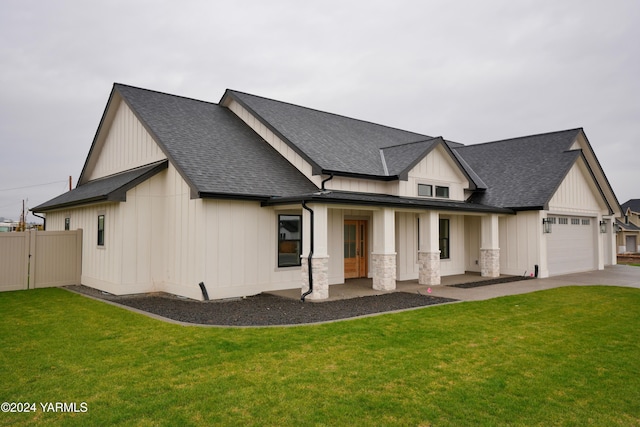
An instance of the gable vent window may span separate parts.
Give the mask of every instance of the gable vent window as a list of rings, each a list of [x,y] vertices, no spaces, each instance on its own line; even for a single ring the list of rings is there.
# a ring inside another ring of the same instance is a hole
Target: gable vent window
[[[424,184],[418,184],[418,196],[425,197],[432,197],[433,195],[433,189],[432,185]]]
[[[449,198],[449,187],[446,187],[436,186],[436,197],[445,198]]]
[[[278,215],[279,226],[278,237],[278,267],[301,266],[302,229],[302,217],[299,215]]]

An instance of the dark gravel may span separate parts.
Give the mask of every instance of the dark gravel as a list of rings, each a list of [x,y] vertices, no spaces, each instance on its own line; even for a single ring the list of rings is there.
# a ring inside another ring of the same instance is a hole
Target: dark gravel
[[[473,282],[461,283],[463,284],[447,285],[450,287],[454,287],[467,289],[472,288],[483,286],[493,285],[497,284],[514,282],[519,281],[532,279],[532,277],[524,276],[512,276],[510,277],[504,277],[492,279]]]
[[[457,300],[410,293],[398,292],[375,296],[369,296],[336,301],[316,302],[303,302],[266,294],[261,294],[245,298],[221,301],[195,301],[164,294],[125,296],[116,296],[87,287],[79,285],[66,287],[74,291],[141,310],[178,321],[195,324],[233,326],[258,326],[304,324],[329,321],[385,312],[452,302]]]

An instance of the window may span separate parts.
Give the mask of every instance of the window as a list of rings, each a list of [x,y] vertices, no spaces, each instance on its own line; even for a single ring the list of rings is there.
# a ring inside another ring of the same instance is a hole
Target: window
[[[552,224],[556,224],[556,218],[554,217],[549,217],[547,218],[549,223]]]
[[[435,191],[436,197],[445,198],[449,198],[449,187],[446,187],[436,186],[436,190]]]
[[[300,215],[279,215],[278,220],[279,224],[278,229],[278,267],[301,266],[301,243],[302,235],[301,231],[302,219]]]
[[[579,225],[580,223],[580,219],[578,218],[571,218],[571,224],[574,225]]]
[[[558,218],[558,224],[563,225],[567,225],[568,223],[568,218]]]
[[[439,239],[440,259],[450,259],[450,219],[439,219]]]
[[[64,229],[65,231],[69,231],[70,229],[70,218],[65,218],[64,223]]]
[[[590,225],[590,219],[582,219],[582,225]]]
[[[433,188],[432,185],[424,184],[418,184],[418,196],[425,197],[432,197],[433,194],[432,191]]]
[[[104,246],[104,242],[105,220],[105,215],[98,215],[98,219],[97,238],[97,245],[100,246]]]

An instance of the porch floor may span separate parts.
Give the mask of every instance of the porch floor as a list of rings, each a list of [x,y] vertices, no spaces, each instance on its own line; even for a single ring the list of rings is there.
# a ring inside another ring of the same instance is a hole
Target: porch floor
[[[379,291],[372,288],[373,279],[369,278],[362,278],[358,279],[347,279],[344,284],[329,285],[329,298],[321,300],[316,300],[308,299],[305,301],[314,302],[320,302],[340,300],[367,296],[389,294],[387,293],[400,292],[427,294],[427,290],[430,286],[424,285],[419,285],[418,280],[396,281],[396,290],[390,291]],[[441,284],[436,286],[431,286],[434,291],[444,286],[448,286],[480,281],[483,279],[479,273],[471,272],[467,272],[466,274],[441,277]],[[275,295],[286,298],[297,299],[301,298],[301,288],[288,289],[266,292],[264,293]],[[486,280],[492,280],[496,278],[486,278]],[[500,277],[511,277],[509,276],[501,275]]]

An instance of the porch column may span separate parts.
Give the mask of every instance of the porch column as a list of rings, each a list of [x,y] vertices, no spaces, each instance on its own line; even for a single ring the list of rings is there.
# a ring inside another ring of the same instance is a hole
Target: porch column
[[[480,258],[481,276],[486,277],[500,277],[500,260],[498,215],[494,214],[491,214],[481,217],[481,241]]]
[[[388,208],[384,208],[374,211],[373,218],[373,251],[371,255],[373,282],[373,289],[378,290],[392,290],[396,289],[396,263],[395,240],[395,210]]]
[[[328,274],[328,266],[329,262],[328,249],[328,210],[326,205],[313,204],[308,206],[313,212],[313,227],[314,249],[312,260],[312,270],[313,292],[305,297],[314,300],[326,299],[329,297]],[[301,294],[306,293],[309,289],[308,258],[310,250],[311,228],[311,214],[305,209],[303,209],[303,222],[302,226],[303,234],[303,244],[301,260],[301,271],[302,281]]]
[[[431,211],[419,214],[419,249],[418,253],[419,273],[418,284],[432,286],[441,284],[440,258],[439,239],[439,212]]]

